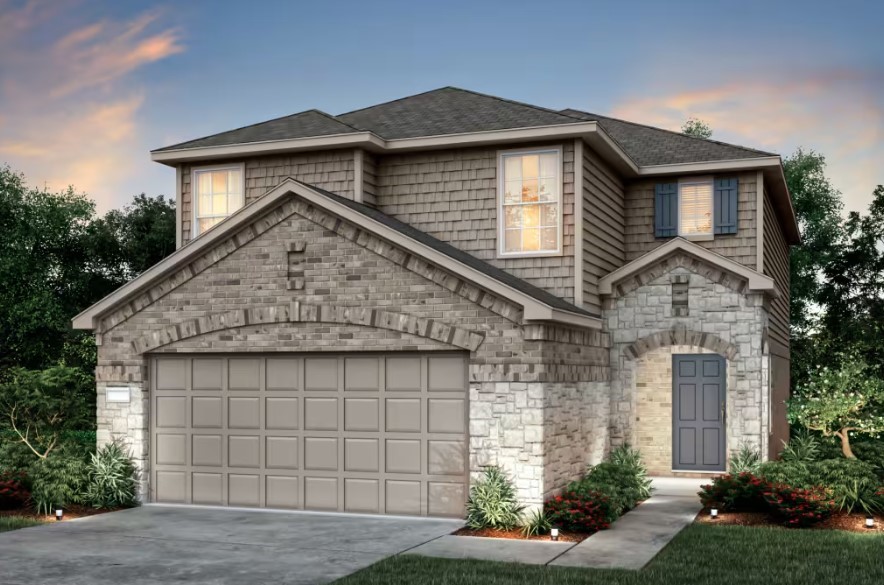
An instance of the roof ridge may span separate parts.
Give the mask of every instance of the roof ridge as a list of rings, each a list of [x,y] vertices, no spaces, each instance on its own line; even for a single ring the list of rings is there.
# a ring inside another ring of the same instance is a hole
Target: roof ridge
[[[276,121],[294,117],[313,112],[333,120],[340,124],[357,131],[363,131],[335,118],[335,117],[315,108],[311,108],[302,111],[269,119],[235,128],[230,130],[223,131],[181,142],[152,151],[153,152],[173,149],[179,146],[193,142],[207,139],[258,126]]]
[[[449,89],[493,99],[506,103],[517,105],[530,108],[548,113],[559,115],[566,118],[570,118],[576,121],[584,121],[577,117],[564,114],[560,111],[528,103],[493,95],[457,87],[453,86],[445,86],[447,87],[442,89]]]
[[[407,96],[379,103],[338,114],[333,117],[337,118],[348,115],[386,105],[402,101],[434,92],[446,89],[458,89],[451,86],[445,86],[437,88],[420,92]]]
[[[593,117],[616,121],[634,126],[655,130],[695,140],[702,141],[732,147],[738,148],[752,152],[772,156],[779,156],[778,154],[741,145],[712,139],[693,136],[679,132],[646,124],[639,123],[624,119],[601,115],[573,108],[567,108],[562,111],[573,111]]]

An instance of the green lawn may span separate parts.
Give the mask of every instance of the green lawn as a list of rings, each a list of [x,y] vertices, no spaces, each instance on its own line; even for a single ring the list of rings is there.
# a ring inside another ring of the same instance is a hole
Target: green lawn
[[[31,518],[16,516],[0,516],[0,532],[9,531],[41,524],[42,522]]]
[[[881,585],[884,581],[884,535],[851,533],[839,531],[692,525],[686,529],[642,571],[574,569],[474,561],[459,561],[404,555],[382,561],[360,572],[338,581],[336,585],[422,584],[431,585],[567,585],[585,584],[614,585],[687,585],[691,584],[740,585]]]

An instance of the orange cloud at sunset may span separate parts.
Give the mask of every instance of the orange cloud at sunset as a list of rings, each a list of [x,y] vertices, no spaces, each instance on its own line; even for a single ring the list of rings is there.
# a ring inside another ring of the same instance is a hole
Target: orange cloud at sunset
[[[814,149],[826,155],[829,166],[829,174],[843,193],[847,210],[864,210],[876,185],[882,182],[881,161],[884,157],[884,109],[881,99],[884,79],[883,74],[858,71],[822,71],[805,75],[789,74],[773,80],[748,78],[688,91],[672,91],[627,100],[614,110],[614,116],[676,130],[691,116],[707,121],[715,131],[713,138],[790,155],[799,146]]]
[[[26,42],[36,35],[56,32],[54,28],[72,21],[76,15],[75,4],[68,2],[28,2],[15,9],[0,0],[0,26],[5,28],[0,43],[0,101],[3,105],[3,116],[0,120],[0,164],[7,162],[25,174],[30,183],[58,190],[70,185],[89,194],[103,211],[134,195],[126,180],[134,162],[144,159],[145,150],[137,140],[140,110],[146,93],[132,77],[140,68],[184,51],[177,29],[162,26],[162,14],[155,11],[139,15],[127,21],[104,19],[60,31],[55,42],[31,47]]]

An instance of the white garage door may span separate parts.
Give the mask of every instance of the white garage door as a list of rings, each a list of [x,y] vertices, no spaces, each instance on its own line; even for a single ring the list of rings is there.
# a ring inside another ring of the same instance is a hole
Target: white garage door
[[[157,356],[151,360],[151,499],[158,502],[441,516],[462,516],[467,490],[467,361],[463,354],[386,354],[255,356],[241,354],[234,356],[189,355]]]

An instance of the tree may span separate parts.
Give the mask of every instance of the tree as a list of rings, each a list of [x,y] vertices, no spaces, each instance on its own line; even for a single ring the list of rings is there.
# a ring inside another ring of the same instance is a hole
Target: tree
[[[682,125],[681,130],[683,134],[698,138],[708,139],[712,136],[713,132],[712,128],[704,121],[697,118],[691,117]]]
[[[871,370],[862,358],[854,355],[843,356],[838,367],[818,366],[811,377],[788,403],[788,415],[790,424],[799,424],[808,429],[820,432],[825,436],[833,436],[840,439],[844,456],[852,459],[856,458],[850,446],[850,433],[876,434],[884,431],[884,384]]]
[[[93,379],[79,369],[63,366],[54,366],[44,370],[34,370],[16,369],[11,372],[8,380],[0,386],[0,413],[19,440],[23,443],[40,459],[44,459],[59,446],[59,440],[63,431],[71,429],[89,428],[93,426],[95,397]]]
[[[93,233],[96,241],[104,241],[107,245],[116,246],[117,260],[124,268],[125,277],[127,280],[135,277],[163,259],[175,250],[176,241],[175,234],[176,217],[174,200],[167,200],[161,195],[151,198],[143,193],[136,196],[133,202],[122,210],[112,210],[94,224]]]

